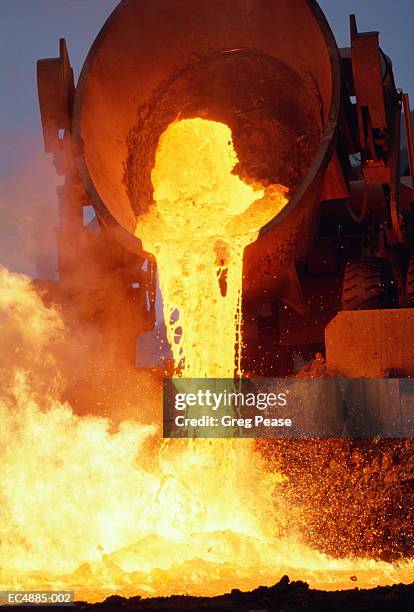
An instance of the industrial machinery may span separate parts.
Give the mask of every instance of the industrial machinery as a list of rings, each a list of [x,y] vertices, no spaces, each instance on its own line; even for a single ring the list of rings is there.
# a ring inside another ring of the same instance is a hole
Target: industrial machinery
[[[380,49],[378,32],[359,33],[354,15],[350,20],[350,48],[339,49],[323,14],[315,0],[225,0],[122,0],[104,25],[88,54],[76,88],[65,41],[60,41],[60,57],[38,61],[38,86],[45,150],[53,154],[57,172],[67,177],[60,191],[59,263],[60,285],[72,301],[88,303],[91,291],[98,296],[82,315],[100,324],[112,299],[112,283],[123,287],[118,303],[118,323],[128,329],[122,337],[132,351],[137,334],[154,328],[156,266],[134,234],[135,225],[152,200],[150,173],[159,136],[169,123],[180,117],[199,116],[225,122],[231,127],[239,161],[238,174],[267,184],[282,183],[290,189],[289,205],[262,229],[258,239],[245,250],[243,300],[245,350],[244,369],[257,374],[289,373],[327,346],[328,367],[346,375],[379,375],[394,370],[407,375],[414,372],[414,349],[408,348],[409,354],[377,356],[384,344],[396,341],[398,334],[414,333],[414,273],[413,144],[408,97],[396,88],[390,58]],[[77,271],[81,265],[81,248],[99,253],[100,274],[81,286],[76,285]],[[373,340],[365,317],[362,324],[369,340],[355,348],[361,338],[358,315],[368,309],[379,336]],[[400,130],[403,108],[409,168],[400,168]],[[97,219],[84,226],[82,210],[92,205]],[[370,360],[369,350],[377,355],[373,369],[361,364]],[[102,269],[109,280],[102,288]],[[387,338],[380,333],[387,321]],[[351,341],[357,353],[348,351]]]

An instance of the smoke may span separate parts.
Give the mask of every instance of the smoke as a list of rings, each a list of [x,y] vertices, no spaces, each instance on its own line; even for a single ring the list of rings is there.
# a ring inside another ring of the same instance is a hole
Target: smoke
[[[16,381],[26,380],[36,394],[47,396],[51,393],[56,393],[61,386],[61,382],[51,348],[57,349],[58,345],[63,342],[64,332],[63,323],[56,310],[46,308],[42,303],[29,278],[23,275],[12,275],[5,267],[0,267],[0,320],[1,340],[0,363],[0,384],[2,389],[10,391]]]
[[[146,439],[156,429],[128,421],[112,432],[110,420],[92,416],[80,418],[60,397],[64,382],[57,355],[67,338],[61,317],[55,309],[44,305],[27,276],[10,274],[5,268],[0,268],[0,324],[1,336],[0,373],[1,391],[0,402],[2,479],[0,483],[1,517],[2,566],[7,570],[15,564],[21,572],[27,565],[42,569],[65,570],[84,559],[99,555],[96,546],[119,546],[129,542],[135,514],[130,501],[131,491],[151,491],[150,477],[134,465],[136,455]],[[101,508],[98,522],[93,509]],[[110,529],[110,525],[116,525],[116,530]],[[112,490],[116,495],[107,495]]]
[[[0,183],[0,208],[2,220],[0,227],[0,262],[10,269],[28,274],[33,277],[56,278],[56,242],[55,229],[57,225],[57,209],[56,188],[61,180],[56,174],[50,159],[40,148],[37,137],[30,133],[21,133],[14,129],[11,134],[2,127],[3,152],[1,158]]]
[[[132,545],[149,536],[145,564],[149,567],[168,566],[170,555],[167,547],[155,561],[152,556],[152,540],[157,545],[157,538],[180,539],[185,543],[180,554],[187,558],[198,553],[187,546],[192,531],[226,531],[235,526],[237,531],[252,536],[262,529],[256,518],[270,512],[273,475],[260,477],[260,462],[251,463],[251,444],[236,449],[224,444],[212,448],[210,443],[195,448],[184,444],[176,444],[173,452],[159,453],[159,442],[155,436],[158,425],[144,425],[146,406],[157,403],[156,392],[146,397],[138,373],[133,388],[127,388],[130,402],[134,404],[136,418],[118,422],[91,413],[99,411],[101,396],[95,393],[96,386],[91,383],[90,414],[79,417],[62,397],[68,380],[73,374],[73,355],[80,337],[87,346],[91,339],[87,329],[78,329],[78,335],[68,334],[57,308],[43,304],[30,278],[0,268],[0,338],[1,342],[0,379],[0,458],[2,469],[0,484],[0,530],[2,578],[9,587],[22,573],[39,572],[36,585],[55,585],[53,573],[72,572],[84,562],[105,562],[106,555]],[[69,585],[78,579],[83,586],[88,580],[90,574],[66,577]],[[118,381],[122,386],[125,372],[121,363]],[[88,378],[92,382],[96,372],[89,367]],[[207,540],[198,546],[207,551],[209,538],[206,534]],[[123,572],[118,566],[110,580]],[[142,568],[142,559],[135,562]],[[107,581],[108,576],[95,579]],[[69,346],[67,354],[61,350]]]
[[[250,440],[160,441],[158,432],[160,395],[160,382],[127,373],[121,361],[115,381],[125,390],[118,398],[130,405],[118,411],[113,403],[114,418],[102,418],[102,397],[110,396],[110,385],[104,385],[103,393],[95,381],[100,364],[82,363],[91,386],[83,389],[90,408],[81,417],[64,398],[68,385],[76,389],[74,361],[82,362],[90,344],[98,341],[87,325],[67,329],[57,308],[44,304],[30,279],[0,267],[0,502],[0,589],[33,585],[37,589],[75,588],[77,597],[96,600],[115,592],[130,595],[141,593],[164,595],[183,592],[212,595],[234,588],[250,589],[260,583],[269,585],[286,572],[294,579],[308,579],[313,587],[349,588],[349,576],[357,574],[360,587],[410,580],[412,566],[399,568],[369,560],[332,559],[306,546],[294,530],[297,508],[284,503],[283,478],[275,471],[267,470]],[[136,418],[120,418],[129,410]],[[101,362],[105,363],[105,352],[101,350]]]
[[[87,236],[82,227],[73,228],[71,239],[61,246],[61,254],[70,265],[70,277],[63,282],[35,283],[46,303],[53,304],[67,330],[64,340],[52,347],[61,375],[62,395],[78,414],[97,414],[110,417],[115,421],[136,417],[137,408],[133,398],[140,394],[144,399],[141,403],[144,422],[151,422],[160,415],[160,390],[156,402],[146,402],[145,397],[153,397],[153,391],[157,384],[150,372],[137,373],[134,368],[135,342],[143,323],[141,315],[131,295],[128,275],[133,275],[138,264],[137,258],[124,266],[126,256],[109,236],[98,235],[99,227],[96,221],[94,228]],[[2,222],[0,226],[0,263],[11,270],[26,274],[35,279],[57,279],[57,231],[59,224],[57,188],[62,181],[56,174],[51,156],[44,155],[36,133],[0,125],[6,146],[0,156],[0,206]]]

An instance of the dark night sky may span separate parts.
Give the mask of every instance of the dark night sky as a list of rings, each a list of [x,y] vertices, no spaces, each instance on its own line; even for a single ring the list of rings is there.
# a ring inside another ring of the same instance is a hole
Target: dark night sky
[[[117,0],[0,0],[0,37],[2,49],[0,56],[1,89],[0,104],[0,129],[2,144],[0,155],[0,202],[2,223],[0,233],[0,262],[13,270],[33,274],[52,274],[54,266],[54,228],[57,224],[55,189],[60,179],[56,178],[48,156],[43,155],[35,76],[36,59],[58,55],[58,41],[61,36],[67,39],[72,64],[77,77],[91,43],[110,12],[117,5]],[[349,46],[349,13],[356,13],[359,30],[379,30],[381,46],[393,61],[397,86],[409,92],[414,105],[414,72],[413,68],[414,48],[414,0],[320,0],[320,4],[334,32],[339,46]]]

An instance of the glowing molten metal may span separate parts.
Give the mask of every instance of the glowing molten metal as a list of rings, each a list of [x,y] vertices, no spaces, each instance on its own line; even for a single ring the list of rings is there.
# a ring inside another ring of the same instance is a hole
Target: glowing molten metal
[[[237,370],[240,374],[240,352],[241,302],[243,255],[245,247],[256,239],[260,228],[278,213],[287,203],[287,188],[277,185],[265,190],[261,185],[244,183],[234,172],[238,160],[233,147],[231,129],[223,123],[196,118],[179,121],[170,125],[161,136],[151,176],[155,203],[147,214],[139,219],[136,233],[142,240],[145,249],[156,256],[168,336],[176,366],[182,365],[182,375],[190,377],[233,377],[235,369],[235,347],[238,347]]]
[[[57,364],[54,345],[70,341],[57,311],[44,305],[28,279],[0,269],[0,326],[3,350],[0,354],[0,567],[0,589],[73,589],[77,599],[98,600],[115,592],[123,595],[218,594],[233,588],[247,589],[276,582],[284,573],[320,588],[351,588],[350,576],[357,574],[359,588],[411,580],[412,564],[398,566],[371,560],[333,559],[304,545],[302,534],[295,532],[296,509],[283,503],[283,477],[267,468],[248,440],[199,441],[192,445],[174,439],[165,448],[156,435],[158,425],[144,426],[138,422],[147,409],[135,385],[129,399],[136,404],[137,419],[116,424],[99,416],[79,416],[60,398],[67,367],[63,358]],[[234,371],[240,372],[240,334],[243,249],[257,237],[259,229],[287,203],[284,187],[249,184],[235,174],[237,160],[228,126],[199,118],[172,123],[161,137],[152,174],[155,203],[139,221],[137,232],[147,250],[156,256],[167,330],[177,368],[186,376],[233,377]],[[91,412],[97,404],[97,397],[91,397]]]

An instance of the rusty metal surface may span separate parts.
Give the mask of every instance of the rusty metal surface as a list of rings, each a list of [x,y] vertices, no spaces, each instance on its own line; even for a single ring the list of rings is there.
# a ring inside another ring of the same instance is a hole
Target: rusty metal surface
[[[73,73],[69,59],[65,39],[60,39],[59,49],[60,53],[59,58],[42,59],[37,62],[37,76],[38,92],[45,149],[46,152],[55,152],[59,145],[59,130],[71,129],[73,100],[75,91]]]
[[[407,144],[407,148],[409,167],[412,184],[414,186],[414,145],[413,132],[410,117],[411,119],[411,114],[409,98],[408,94],[404,93],[402,96],[403,107],[404,113],[404,121],[406,136]]]
[[[351,15],[351,50],[353,77],[357,106],[358,121],[362,147],[366,148],[370,146],[368,130],[373,129],[384,130],[387,125],[382,82],[381,58],[379,48],[379,32],[367,32],[359,33],[356,28],[355,16]],[[364,114],[364,109],[369,109],[369,127],[367,123],[368,119]]]
[[[389,375],[393,376],[410,377],[414,375],[414,344],[406,339],[414,337],[414,309],[388,309],[383,310],[368,310],[341,312],[327,325],[325,333],[327,367],[330,371],[348,377],[380,377]]]

